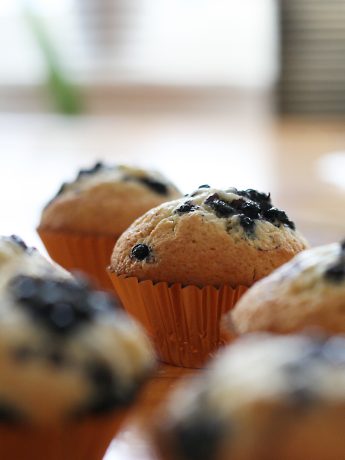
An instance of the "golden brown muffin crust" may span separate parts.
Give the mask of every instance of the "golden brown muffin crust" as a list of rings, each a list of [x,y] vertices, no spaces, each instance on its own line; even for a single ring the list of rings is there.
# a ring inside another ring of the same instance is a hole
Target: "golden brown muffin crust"
[[[244,285],[249,286],[260,279],[307,247],[307,243],[301,235],[293,229],[292,222],[288,225],[276,221],[270,222],[260,217],[252,219],[244,215],[242,210],[247,206],[256,207],[255,202],[234,189],[226,192],[208,188],[201,188],[191,195],[159,206],[135,221],[116,243],[111,262],[111,269],[118,275],[135,276],[142,280],[149,279],[154,281],[179,282],[183,284],[214,285],[230,284],[231,286]],[[231,211],[233,206],[241,206],[241,210]],[[213,196],[218,196],[216,205],[211,201]],[[242,219],[248,219],[243,226]]]
[[[345,458],[345,445],[343,439],[345,423],[345,341],[343,336],[335,336],[326,341],[320,337],[297,336],[275,336],[267,334],[254,334],[242,338],[220,353],[203,375],[192,381],[183,383],[170,397],[159,415],[154,434],[162,454],[161,459],[178,460],[282,460],[339,460]]]
[[[47,229],[75,232],[98,233],[119,235],[139,216],[151,208],[156,206],[163,202],[179,197],[181,193],[166,178],[157,172],[124,166],[109,167],[100,163],[100,167],[95,166],[89,170],[82,170],[78,175],[75,181],[63,185],[58,194],[44,209],[41,218],[40,227]]]
[[[250,289],[240,300],[229,316],[230,325],[239,333],[244,333],[254,331],[269,331],[281,333],[288,333],[315,326],[320,327],[332,333],[345,333],[345,249],[340,245],[336,243],[316,248],[304,252],[260,282]]]

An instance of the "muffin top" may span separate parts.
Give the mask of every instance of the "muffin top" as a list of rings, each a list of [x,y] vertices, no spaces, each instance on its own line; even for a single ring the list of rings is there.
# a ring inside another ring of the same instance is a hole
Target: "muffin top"
[[[33,247],[28,247],[24,241],[17,235],[13,235],[9,236],[0,236],[0,291],[2,286],[7,283],[9,279],[17,274],[48,275],[57,278],[65,279],[71,277],[71,275],[57,264],[49,261],[45,258]]]
[[[261,330],[283,333],[287,333],[299,330],[309,326],[315,326],[323,328],[330,333],[345,332],[345,242],[340,244],[336,243],[311,249],[300,254],[249,290],[239,301],[229,317],[229,326],[240,333]]]
[[[0,288],[0,423],[38,424],[58,423],[104,412],[122,407],[132,400],[139,386],[153,365],[152,351],[147,339],[137,325],[118,309],[115,300],[106,293],[94,290],[82,279],[58,279],[47,274],[19,274],[10,278]]]
[[[177,188],[158,172],[121,165],[117,166],[111,166],[98,162],[92,168],[80,170],[75,180],[69,183],[63,183],[56,196],[47,205],[43,211],[41,218],[40,226],[46,229],[76,232],[120,234],[138,217],[148,210],[165,201],[171,200],[181,195]]]
[[[239,285],[249,286],[291,258],[307,246],[305,239],[295,230],[295,226],[285,213],[272,205],[270,195],[258,192],[251,189],[242,191],[232,188],[223,191],[204,185],[193,193],[177,200],[165,203],[149,211],[143,216],[136,220],[118,240],[111,258],[111,269],[118,275],[134,276],[142,280],[147,279],[172,283],[203,285],[219,285],[228,284],[235,287]]]
[[[217,460],[236,459],[257,460],[278,459],[291,460],[311,458],[319,460],[345,458],[345,445],[343,441],[343,434],[345,427],[345,337],[335,336],[326,341],[319,337],[297,336],[275,336],[267,334],[256,334],[242,338],[223,351],[204,374],[196,380],[182,386],[171,396],[165,412],[165,418],[160,417],[160,425],[157,429],[160,446],[167,454],[163,459],[196,460]]]

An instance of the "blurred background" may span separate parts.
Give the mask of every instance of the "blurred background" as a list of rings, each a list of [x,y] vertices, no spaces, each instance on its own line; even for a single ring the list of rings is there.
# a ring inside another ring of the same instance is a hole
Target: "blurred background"
[[[313,245],[329,243],[345,237],[345,0],[0,0],[0,234],[16,234],[45,252],[35,231],[43,207],[60,187],[61,183],[73,179],[78,169],[92,166],[95,161],[136,164],[161,170],[185,192],[190,192],[203,183],[219,187],[255,188],[272,194],[274,204],[284,209]],[[107,460],[153,459],[147,445],[132,425],[126,425],[105,456]],[[173,385],[177,374],[167,373],[151,392],[148,407],[159,400],[161,388]]]
[[[341,0],[87,0],[1,0],[0,5],[0,207],[2,215],[0,233],[18,233],[40,246],[34,231],[42,207],[65,180],[72,179],[78,169],[101,159],[111,162],[134,163],[159,169],[187,192],[204,183],[222,187],[233,186],[271,191],[275,203],[286,210],[314,245],[345,237],[345,2]]]

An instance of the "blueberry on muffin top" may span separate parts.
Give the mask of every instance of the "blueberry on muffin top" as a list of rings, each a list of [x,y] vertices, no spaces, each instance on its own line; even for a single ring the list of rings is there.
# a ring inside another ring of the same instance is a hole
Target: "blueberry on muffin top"
[[[93,414],[100,414],[128,404],[134,397],[139,387],[152,368],[154,361],[150,344],[139,327],[118,308],[116,300],[108,294],[93,289],[84,278],[58,279],[48,274],[19,274],[11,278],[0,290],[0,423],[16,422],[34,424],[63,422]]]
[[[235,459],[264,460],[272,458],[300,459],[304,458],[333,459],[345,457],[345,446],[342,441],[345,424],[345,338],[337,335],[329,339],[314,336],[277,336],[266,334],[244,336],[219,354],[203,375],[191,382],[182,384],[170,397],[156,427],[156,437],[163,455],[172,460],[221,460],[227,458]],[[333,441],[339,444],[332,449]]]
[[[40,322],[52,332],[62,335],[69,334],[75,329],[84,323],[91,322],[96,315],[102,313],[108,313],[118,306],[108,294],[91,290],[89,286],[80,280],[77,283],[74,279],[66,280],[40,278],[24,275],[17,275],[10,283],[10,289],[15,300],[32,316],[34,320]]]
[[[53,262],[49,261],[45,258],[33,247],[28,246],[23,240],[23,239],[16,235],[9,236],[0,236],[0,269],[1,273],[0,280],[0,289],[8,283],[8,281],[17,275],[21,274],[34,275],[49,275],[58,279],[66,279],[70,278],[70,274]]]
[[[293,230],[295,229],[295,225],[288,217],[285,212],[273,206],[271,202],[270,194],[262,193],[252,189],[242,190],[238,190],[235,188],[230,188],[224,193],[214,193],[208,195],[203,204],[212,209],[219,218],[228,218],[234,216],[239,216],[240,225],[247,231],[252,234],[255,227],[255,220],[266,220],[276,226],[285,225]],[[190,195],[196,197],[200,192],[198,190]]]
[[[286,333],[298,331],[306,327],[319,327],[330,333],[345,333],[345,256],[344,243],[335,243],[318,247],[305,251],[298,255],[251,288],[239,301],[229,316],[229,325],[241,334],[252,331],[273,331],[279,333]]]
[[[75,179],[70,182],[63,183],[55,197],[46,205],[43,211],[39,228],[48,231],[62,231],[95,234],[119,235],[138,217],[151,208],[161,203],[181,196],[179,190],[165,177],[157,171],[143,169],[122,165],[111,166],[98,161],[92,168],[80,170]]]
[[[12,257],[17,255],[21,255],[25,253],[29,254],[34,251],[34,248],[28,247],[21,237],[14,235],[8,236],[0,236],[0,260],[8,260]]]
[[[20,237],[17,235],[13,234],[8,237],[7,237],[9,241],[11,241],[16,244],[25,251],[26,251],[33,248],[31,248],[28,247],[21,237]]]
[[[80,169],[75,180],[69,183],[63,183],[55,196],[47,205],[47,206],[54,200],[62,194],[73,190],[77,191],[81,190],[89,183],[93,183],[98,180],[103,181],[135,182],[139,184],[142,184],[150,190],[159,195],[164,195],[168,197],[169,193],[177,190],[171,184],[167,182],[165,178],[156,172],[141,169],[123,165],[116,165],[114,166],[108,165],[102,162],[96,162],[93,167]]]
[[[326,270],[324,275],[326,279],[332,282],[338,283],[339,282],[345,281],[345,239],[340,245],[340,249],[341,249],[338,257]]]
[[[118,275],[136,276],[140,279],[149,279],[156,281],[179,282],[183,284],[212,285],[229,284],[233,286],[240,284],[249,286],[256,280],[262,278],[308,245],[300,234],[295,231],[295,226],[285,213],[272,205],[270,195],[251,189],[240,191],[234,188],[223,191],[203,185],[191,194],[177,200],[167,202],[149,211],[131,225],[118,240],[113,252],[111,268]]]

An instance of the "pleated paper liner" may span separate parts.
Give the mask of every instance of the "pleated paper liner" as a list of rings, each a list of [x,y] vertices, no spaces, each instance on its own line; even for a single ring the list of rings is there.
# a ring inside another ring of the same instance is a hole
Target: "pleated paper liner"
[[[248,287],[242,285],[235,288],[225,285],[219,288],[212,286],[206,286],[202,288],[192,285],[184,287],[180,284],[169,284],[165,282],[140,281],[135,277],[118,276],[108,271],[115,290],[127,312],[137,319],[145,328],[153,342],[159,359],[167,363],[182,367],[199,368],[203,367],[207,360],[222,346],[229,342],[230,336],[221,326],[221,317],[232,308]]]
[[[52,427],[48,426],[40,427],[31,427],[0,424],[0,460],[101,460],[114,436],[125,418],[127,411],[125,410],[112,415],[97,416],[76,422]]]
[[[49,254],[52,259],[67,270],[79,270],[84,272],[92,279],[99,288],[108,290],[112,290],[112,285],[107,274],[106,269],[110,263],[110,259],[113,249],[118,237],[111,235],[85,234],[50,230],[39,227],[37,231]]]

